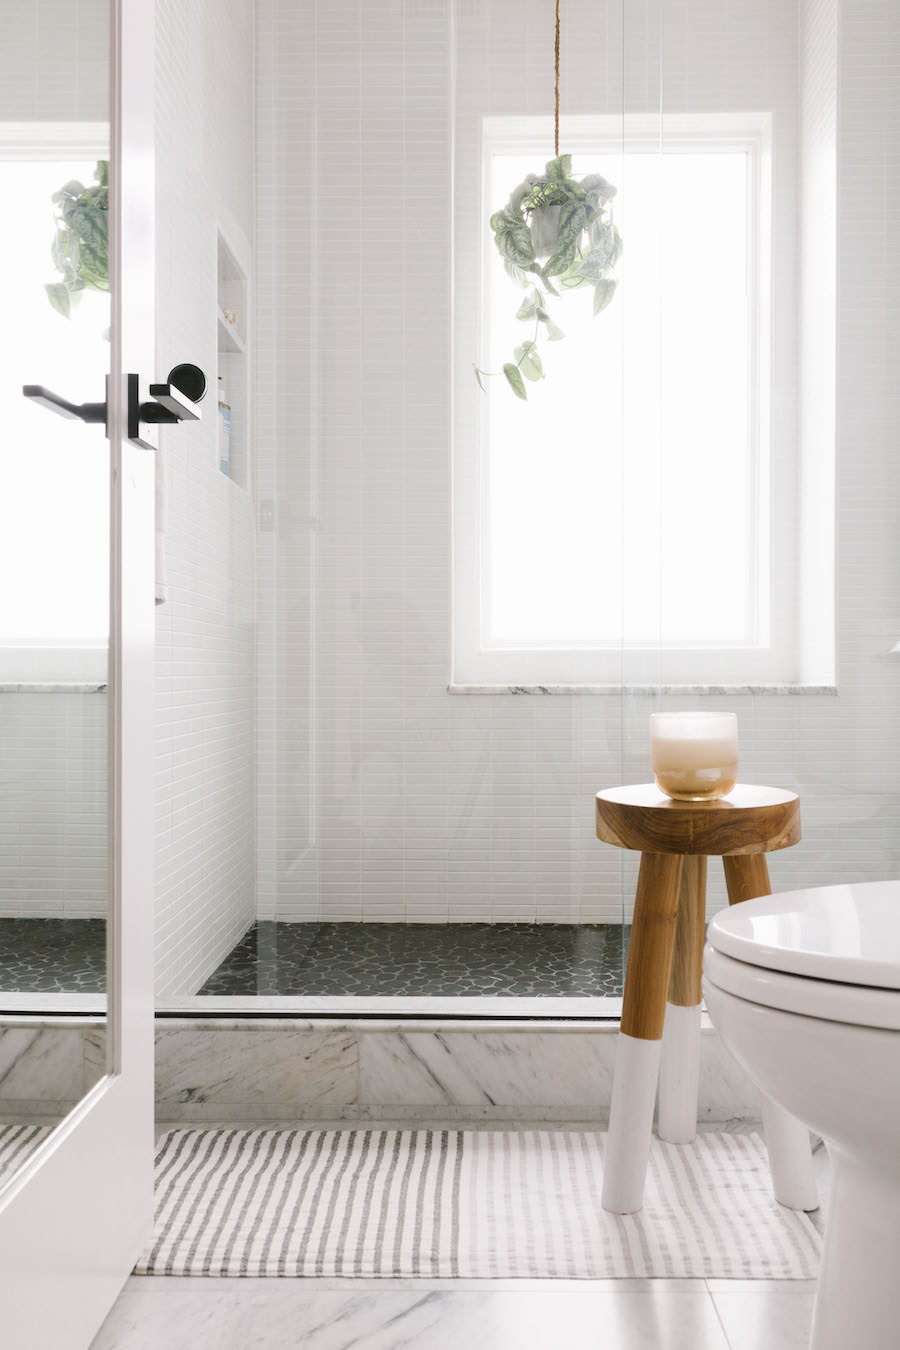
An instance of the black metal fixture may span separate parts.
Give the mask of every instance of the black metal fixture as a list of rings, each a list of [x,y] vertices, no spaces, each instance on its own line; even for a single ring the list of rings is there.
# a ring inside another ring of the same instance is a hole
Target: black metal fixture
[[[189,420],[201,420],[201,411],[197,405],[205,395],[207,387],[206,377],[200,368],[188,363],[181,363],[170,370],[167,382],[149,385],[149,400],[141,401],[139,391],[139,375],[128,373],[128,438],[138,440],[140,424],[169,424]],[[108,402],[75,404],[40,385],[24,385],[23,391],[24,396],[65,418],[81,420],[90,423],[107,423]]]
[[[107,402],[74,404],[40,385],[24,385],[23,390],[24,396],[67,419],[77,419],[91,423],[106,423],[107,413]]]

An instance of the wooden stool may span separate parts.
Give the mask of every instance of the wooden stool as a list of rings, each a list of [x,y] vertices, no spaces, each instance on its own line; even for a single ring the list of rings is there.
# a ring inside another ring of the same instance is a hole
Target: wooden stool
[[[771,893],[765,854],[792,845],[801,838],[799,799],[793,792],[738,784],[726,798],[705,802],[676,801],[665,797],[654,783],[610,789],[596,794],[596,833],[601,840],[642,854],[636,895],[617,1051],[602,1195],[603,1209],[626,1214],[641,1209],[657,1088],[659,1083],[658,1137],[669,1142],[690,1143],[696,1132],[699,1067],[702,952],[705,939],[706,856],[722,856],[730,904]],[[763,1101],[762,1112],[776,1198],[791,1209],[814,1209],[818,1203],[807,1129],[770,1100]]]

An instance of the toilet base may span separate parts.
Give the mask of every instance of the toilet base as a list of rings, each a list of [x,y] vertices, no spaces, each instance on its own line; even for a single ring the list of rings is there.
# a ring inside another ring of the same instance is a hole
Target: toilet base
[[[894,1350],[900,1337],[900,1281],[898,1277],[898,1252],[900,1248],[900,1185],[895,1175],[877,1174],[831,1146],[829,1150],[833,1167],[832,1193],[816,1300],[810,1350],[846,1350],[853,1345],[868,1350]]]

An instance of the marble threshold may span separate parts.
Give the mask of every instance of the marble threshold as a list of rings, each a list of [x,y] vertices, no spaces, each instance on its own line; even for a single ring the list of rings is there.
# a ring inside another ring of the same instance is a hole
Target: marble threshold
[[[156,1000],[157,1017],[185,1016],[207,1017],[256,1016],[351,1018],[457,1019],[512,1022],[521,1019],[547,1021],[617,1021],[621,1018],[622,997],[524,997],[470,996],[418,997],[374,995],[364,996],[288,996],[260,995],[217,995],[165,997]]]
[[[179,1017],[216,1018],[264,1016],[290,1018],[382,1018],[445,1019],[575,1021],[617,1021],[621,1018],[622,997],[511,997],[481,996],[409,997],[376,995],[364,996],[290,996],[253,994],[241,995],[168,996],[157,999],[155,1007],[157,1018]],[[104,993],[63,992],[2,993],[2,1015],[4,1022],[15,1018],[95,1018],[106,1014],[107,1001]]]
[[[159,1120],[190,1122],[313,1120],[370,1121],[375,1119],[435,1122],[440,1120],[608,1121],[619,1024],[617,1020],[484,1019],[479,1017],[339,1016],[246,1016],[224,1010],[215,1017],[172,1016],[158,1019],[156,1034],[156,1106]],[[702,1027],[698,1119],[705,1121],[759,1120],[758,1094],[724,1048],[707,1017]]]

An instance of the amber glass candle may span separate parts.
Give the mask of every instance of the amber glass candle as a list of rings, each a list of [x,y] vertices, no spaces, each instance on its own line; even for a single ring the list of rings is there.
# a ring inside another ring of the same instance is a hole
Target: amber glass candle
[[[655,713],[650,716],[651,761],[657,785],[664,794],[678,800],[705,800],[726,796],[736,784],[738,768],[738,737],[737,718],[734,713],[689,711]]]

